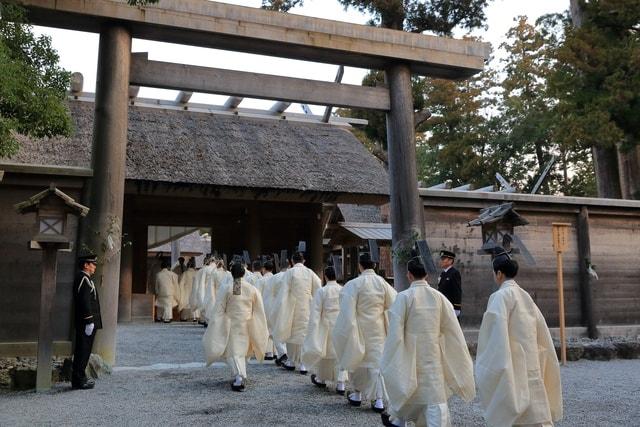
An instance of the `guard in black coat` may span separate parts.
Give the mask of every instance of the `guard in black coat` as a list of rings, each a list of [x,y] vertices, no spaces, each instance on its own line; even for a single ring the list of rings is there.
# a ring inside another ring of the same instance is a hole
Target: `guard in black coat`
[[[457,317],[459,318],[461,314],[462,291],[461,284],[461,277],[460,273],[453,265],[455,261],[455,253],[444,250],[440,252],[440,265],[443,270],[440,275],[438,286],[438,290],[452,303]]]
[[[95,335],[97,330],[102,328],[99,302],[97,290],[91,278],[96,269],[97,258],[93,256],[84,256],[79,258],[79,266],[80,270],[75,277],[73,289],[75,312],[75,345],[72,369],[72,388],[77,389],[89,389],[94,387],[95,383],[85,375],[85,371],[90,356]]]

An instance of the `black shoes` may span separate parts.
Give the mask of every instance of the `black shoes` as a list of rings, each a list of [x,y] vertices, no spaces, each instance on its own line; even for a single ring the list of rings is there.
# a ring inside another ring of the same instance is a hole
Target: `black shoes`
[[[276,357],[272,355],[273,356],[264,356],[264,360],[270,361],[272,360],[276,360]]]
[[[380,414],[381,416],[381,420],[383,425],[387,427],[398,427],[397,425],[393,424],[390,420],[390,416],[384,412]]]
[[[301,370],[299,371],[301,375],[307,375],[308,373],[308,371],[306,370]]]
[[[72,381],[72,388],[75,389],[85,390],[89,389],[93,389],[95,386],[95,381],[91,379],[85,378],[85,379],[78,381]]]
[[[372,403],[371,408],[373,411],[381,414],[384,413],[385,409],[383,406],[383,408],[379,408],[375,407]]]
[[[275,362],[277,366],[281,366],[282,364],[288,360],[288,356],[285,354],[284,354],[278,358],[275,359]]]
[[[245,391],[246,385],[245,386],[245,381],[243,378],[240,385],[236,385],[234,380],[231,383],[231,389],[236,392],[241,392]]]
[[[285,369],[289,371],[294,371],[295,369],[295,365],[291,366],[288,365],[283,363],[282,366]]]
[[[320,388],[326,388],[326,383],[322,383],[317,381],[316,379],[316,375],[314,374],[312,374],[311,377],[311,382],[316,386]]]
[[[361,406],[361,403],[363,403],[359,400],[354,400],[350,398],[352,397],[348,397],[348,400],[351,406],[357,407]]]

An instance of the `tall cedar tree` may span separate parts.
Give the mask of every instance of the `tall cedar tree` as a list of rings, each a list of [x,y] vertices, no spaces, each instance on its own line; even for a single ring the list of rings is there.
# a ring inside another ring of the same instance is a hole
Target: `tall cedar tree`
[[[612,152],[620,158],[631,156],[637,164],[629,170],[608,170],[618,168],[621,161],[606,162],[607,169],[598,172],[599,179],[619,179],[629,193],[625,197],[640,198],[640,165],[637,145],[640,140],[640,43],[640,0],[592,0],[588,2],[579,1],[581,25],[575,27],[567,22],[565,39],[558,49],[556,67],[549,79],[550,86],[558,100],[557,112],[563,117],[564,125],[557,134],[559,139],[577,144],[586,149],[593,147],[595,153]],[[619,190],[615,190],[617,183],[609,183],[599,187],[600,197],[620,197]]]

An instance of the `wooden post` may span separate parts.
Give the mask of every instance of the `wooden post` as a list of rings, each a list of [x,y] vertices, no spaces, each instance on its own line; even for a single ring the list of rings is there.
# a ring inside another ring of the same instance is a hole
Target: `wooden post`
[[[52,309],[55,302],[56,289],[57,257],[58,245],[54,243],[42,243],[43,254],[42,261],[42,280],[40,292],[40,311],[38,339],[37,362],[36,387],[37,392],[49,391],[51,387],[52,371],[52,365],[51,361],[52,353]]]
[[[589,215],[587,206],[582,206],[579,213],[577,222],[578,252],[579,271],[582,324],[586,326],[589,338],[594,339],[598,338],[598,332],[595,321],[594,315],[592,294],[591,279],[588,271],[588,267],[591,260],[589,226]]]
[[[247,241],[247,247],[252,261],[256,259],[261,255],[262,249],[261,237],[260,216],[259,206],[257,202],[254,202],[248,208],[248,226],[246,229],[248,234]]]
[[[113,365],[115,361],[120,265],[121,234],[124,197],[125,169],[128,122],[128,96],[131,49],[131,35],[128,29],[122,26],[106,24],[100,34],[96,88],[95,111],[91,165],[93,170],[93,176],[91,180],[90,205],[91,210],[88,217],[87,233],[88,247],[98,255],[98,266],[94,281],[100,297],[103,329],[97,332],[92,352],[99,354],[107,364]]]
[[[118,297],[118,322],[130,322],[132,314],[132,301],[133,279],[133,259],[132,228],[130,223],[125,223],[124,231],[125,239],[126,240],[123,244],[121,255],[120,268],[119,299]]]
[[[390,188],[390,206],[392,230],[392,240],[394,251],[402,250],[413,244],[414,237],[420,239],[424,234],[424,223],[421,223],[422,216],[417,179],[413,105],[410,67],[403,63],[397,63],[389,66],[386,70],[386,80],[389,86],[390,94],[390,110],[387,115],[387,134]],[[399,291],[408,288],[406,261],[394,256],[393,260],[394,276],[394,287]]]
[[[562,252],[566,250],[568,243],[568,229],[571,224],[565,223],[553,223],[553,245],[557,258],[557,278],[559,305],[559,322],[560,330],[561,352],[561,357],[562,365],[566,365],[566,349],[565,326],[564,294],[563,289],[563,275]]]

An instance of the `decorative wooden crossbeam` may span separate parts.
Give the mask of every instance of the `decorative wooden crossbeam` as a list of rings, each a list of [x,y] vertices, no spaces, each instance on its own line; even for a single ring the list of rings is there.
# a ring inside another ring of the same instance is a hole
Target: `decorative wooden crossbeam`
[[[385,88],[360,86],[263,74],[148,60],[148,53],[134,53],[131,60],[130,73],[130,84],[142,86],[253,98],[334,106],[350,108],[365,108],[385,111],[390,108],[389,91]],[[286,104],[278,104],[279,110]]]

